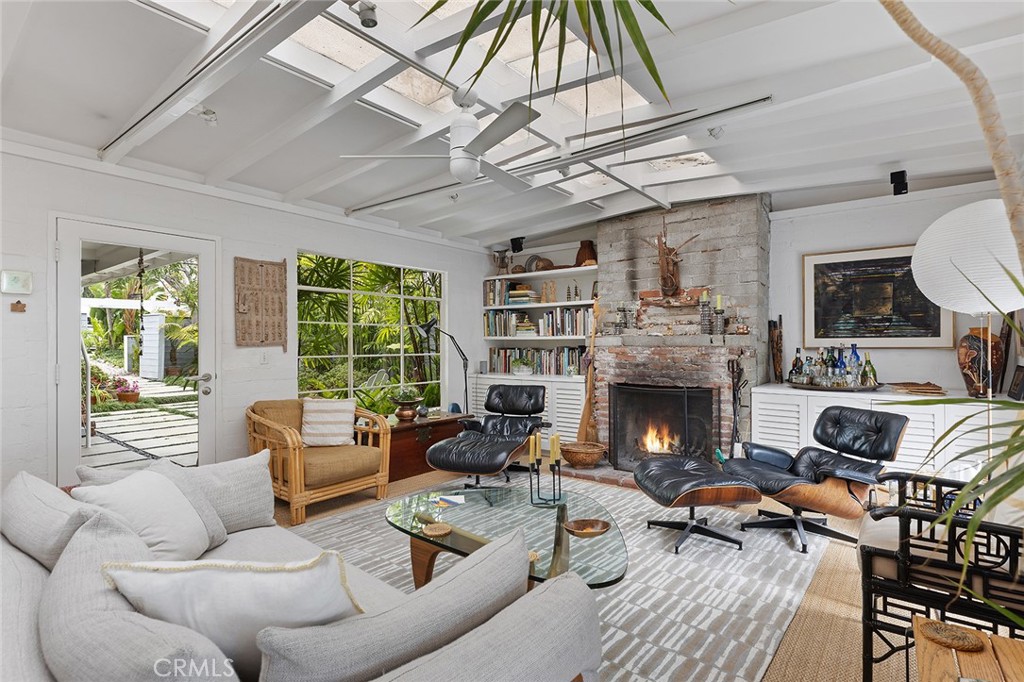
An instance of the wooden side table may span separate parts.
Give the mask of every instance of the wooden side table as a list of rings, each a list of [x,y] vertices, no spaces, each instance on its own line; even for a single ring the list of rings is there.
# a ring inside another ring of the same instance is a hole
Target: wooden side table
[[[472,418],[472,414],[454,414],[443,412],[437,418],[419,417],[413,420],[400,421],[391,427],[391,446],[389,480],[393,482],[431,471],[431,467],[426,463],[425,456],[427,449],[436,442],[455,436],[463,430],[463,426],[459,422],[463,419]]]
[[[964,679],[992,682],[1024,682],[1024,641],[1006,638],[975,630],[965,629],[981,636],[986,647],[981,651],[975,652],[955,651],[933,641],[922,634],[919,628],[929,620],[915,614],[913,618],[914,635],[919,677],[922,682],[957,682]]]

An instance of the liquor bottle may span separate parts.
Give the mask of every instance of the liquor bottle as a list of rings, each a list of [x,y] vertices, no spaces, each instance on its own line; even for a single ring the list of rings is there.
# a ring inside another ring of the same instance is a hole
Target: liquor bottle
[[[825,359],[826,371],[827,375],[831,376],[834,375],[834,371],[836,366],[836,359],[834,353],[834,347],[828,347],[827,352]]]
[[[853,364],[859,366],[862,361],[861,357],[857,349],[857,344],[852,342],[850,353],[850,363],[848,364]]]
[[[813,376],[815,371],[814,364],[812,356],[808,355],[804,359],[803,373],[809,376]]]
[[[815,376],[817,380],[826,375],[827,368],[823,349],[819,348],[816,361],[815,362]]]
[[[836,375],[841,377],[845,377],[847,366],[844,357],[844,349],[841,345],[838,351],[838,358],[836,362]]]
[[[874,386],[878,384],[876,371],[871,361],[870,353],[865,353],[865,361],[864,368],[862,372],[862,383],[867,386]]]
[[[803,374],[803,367],[800,355],[800,348],[797,346],[795,356],[791,364],[791,368],[788,375],[788,381],[791,383],[797,383],[799,382],[798,378]]]

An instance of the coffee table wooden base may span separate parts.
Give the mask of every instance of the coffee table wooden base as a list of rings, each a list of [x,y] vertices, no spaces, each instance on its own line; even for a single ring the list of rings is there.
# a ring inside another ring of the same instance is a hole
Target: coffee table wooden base
[[[414,537],[410,537],[410,552],[413,578],[415,588],[418,589],[431,581],[437,555],[446,550],[442,548]]]

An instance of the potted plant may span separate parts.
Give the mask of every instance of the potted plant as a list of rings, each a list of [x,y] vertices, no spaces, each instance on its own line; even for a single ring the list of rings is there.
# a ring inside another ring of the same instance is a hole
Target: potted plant
[[[123,377],[117,377],[114,381],[114,387],[117,398],[120,402],[130,403],[134,403],[138,402],[139,396],[139,386],[137,381],[129,381]]]
[[[417,407],[424,399],[418,390],[412,387],[402,387],[391,394],[390,398],[392,402],[398,406],[394,413],[397,418],[402,421],[415,419],[417,415]]]
[[[516,358],[511,361],[512,374],[517,375],[532,375],[534,372],[533,362],[531,360],[524,358]]]
[[[90,388],[90,402],[93,406],[98,403],[102,403],[110,400],[111,396],[103,386],[95,383]]]

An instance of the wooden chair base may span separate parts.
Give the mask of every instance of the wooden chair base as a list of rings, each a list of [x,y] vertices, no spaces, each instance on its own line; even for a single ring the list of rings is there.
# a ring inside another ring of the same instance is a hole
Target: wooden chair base
[[[708,526],[707,517],[695,518],[694,507],[689,507],[689,521],[653,520],[647,520],[647,528],[658,527],[682,531],[675,542],[675,553],[679,554],[679,548],[691,534],[696,534],[730,543],[737,545],[738,550],[742,550],[742,542],[737,539]]]
[[[801,553],[807,553],[807,533],[810,533],[856,544],[858,539],[827,527],[827,518],[813,519],[803,517],[801,509],[794,509],[793,513],[789,515],[765,510],[758,510],[758,516],[768,517],[764,520],[754,521],[741,523],[741,530],[745,531],[749,528],[771,528],[796,530],[801,544]]]

